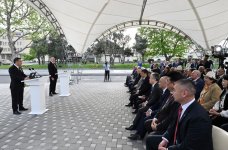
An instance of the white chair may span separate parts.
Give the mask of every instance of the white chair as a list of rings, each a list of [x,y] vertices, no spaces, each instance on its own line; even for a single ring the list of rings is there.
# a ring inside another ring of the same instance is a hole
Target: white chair
[[[228,148],[228,132],[227,132],[224,130],[215,126],[213,126],[212,131],[213,146],[214,150],[227,150]]]

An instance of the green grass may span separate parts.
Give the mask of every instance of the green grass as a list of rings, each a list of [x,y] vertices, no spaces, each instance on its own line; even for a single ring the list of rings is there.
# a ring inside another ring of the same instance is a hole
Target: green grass
[[[75,68],[92,69],[103,69],[103,64],[79,64],[81,65],[77,64],[58,64],[60,70],[62,67],[63,69],[68,68]],[[111,68],[114,69],[131,69],[136,65],[138,64],[134,63],[126,63],[124,64],[117,64],[111,65]],[[47,64],[43,64],[45,65],[23,65],[23,68],[27,68],[42,69],[47,69]],[[7,69],[11,66],[9,65],[2,65],[1,64],[0,69]],[[149,64],[147,63],[148,64],[144,64],[143,67],[148,68],[149,68]]]

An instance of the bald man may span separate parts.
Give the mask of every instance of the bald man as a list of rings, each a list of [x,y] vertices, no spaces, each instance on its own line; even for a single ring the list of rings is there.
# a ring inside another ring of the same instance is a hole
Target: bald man
[[[59,94],[55,92],[56,88],[56,83],[58,78],[57,71],[57,67],[56,62],[54,57],[52,57],[51,56],[50,61],[48,65],[49,76],[50,80],[49,95],[49,96],[53,96],[53,94]]]
[[[203,89],[204,85],[204,81],[201,77],[201,72],[198,70],[194,70],[191,74],[191,78],[194,82],[196,86],[195,100],[196,99],[197,101],[200,96],[200,94]]]

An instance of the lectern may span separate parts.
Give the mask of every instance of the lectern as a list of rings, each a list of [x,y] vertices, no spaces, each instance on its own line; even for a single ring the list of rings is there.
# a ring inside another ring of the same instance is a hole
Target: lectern
[[[28,114],[41,114],[45,113],[48,109],[46,109],[46,105],[45,88],[46,79],[48,78],[43,77],[39,78],[38,78],[21,81],[23,82],[27,85],[28,85],[30,89],[29,88],[30,93],[31,105],[31,112]]]
[[[62,73],[58,73],[58,76],[60,80],[60,95],[58,96],[69,96],[70,95],[69,88],[70,74],[68,72],[64,72]]]

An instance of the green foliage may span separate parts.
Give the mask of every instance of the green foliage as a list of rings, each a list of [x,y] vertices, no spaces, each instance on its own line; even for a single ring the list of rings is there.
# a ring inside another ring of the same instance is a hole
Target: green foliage
[[[102,39],[98,42],[94,44],[91,48],[91,52],[96,56],[102,57],[100,56],[103,55],[107,56],[106,55],[110,56],[110,63],[113,64],[114,64],[114,59],[117,57],[121,58],[120,57],[124,58],[125,56],[125,46],[130,40],[131,39],[129,35],[124,35],[122,31],[118,32],[115,32]]]
[[[19,53],[25,49],[30,47],[32,43],[33,42],[31,42],[19,51],[15,51],[16,49],[16,42],[21,39],[39,40],[39,39],[44,37],[53,29],[45,18],[41,16],[38,12],[28,5],[25,1],[21,0],[1,0],[0,3],[0,35],[4,34],[7,35],[7,38],[9,42],[9,46],[11,50],[12,54],[12,60],[15,56],[15,55]],[[14,36],[17,35],[16,37]]]
[[[125,47],[124,54],[125,55],[128,57],[133,56],[133,53],[131,48],[127,47],[126,49]]]
[[[34,55],[26,54],[22,54],[22,56],[23,60],[30,61],[36,58]]]
[[[165,30],[163,29],[159,29],[144,27],[143,27],[139,29],[139,32],[142,37],[147,39],[148,43],[148,45],[146,53],[147,56],[156,56],[161,55],[165,57],[167,59],[165,60],[170,60],[173,56],[182,57],[184,54],[188,49],[190,45],[190,41],[182,36],[174,32]]]
[[[136,51],[142,55],[142,60],[144,63],[144,56],[148,45],[147,40],[147,38],[145,37],[139,36],[141,35],[136,34],[135,37],[135,41],[136,41],[133,47],[133,49],[137,50]]]

